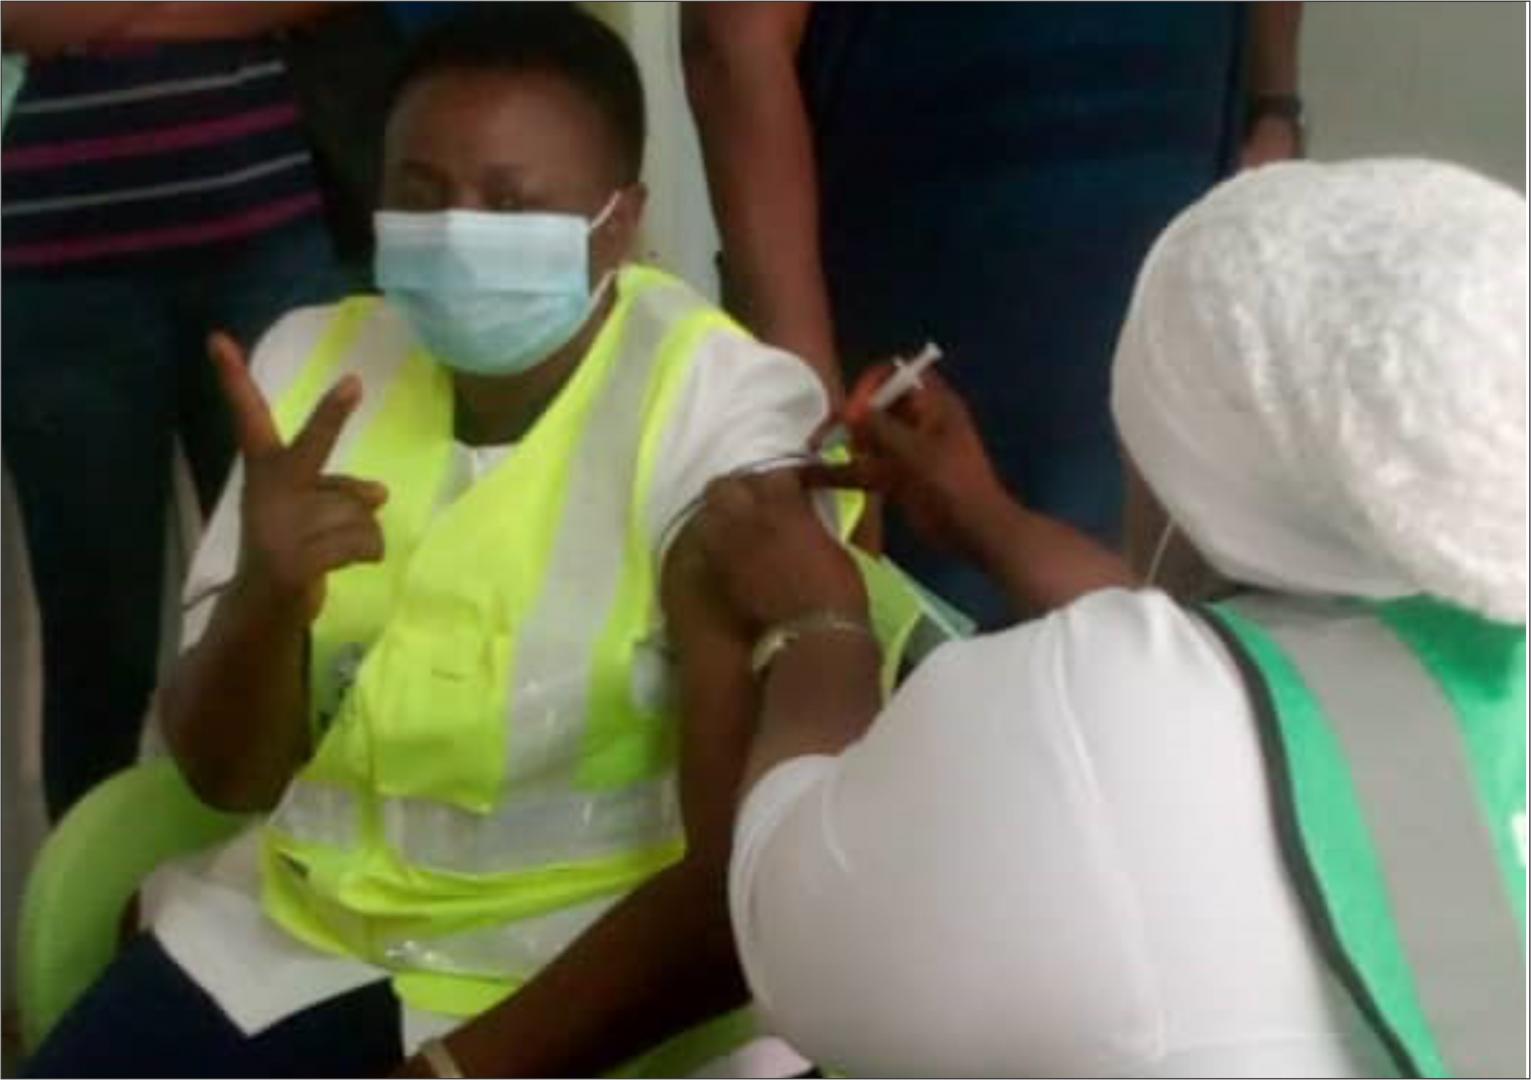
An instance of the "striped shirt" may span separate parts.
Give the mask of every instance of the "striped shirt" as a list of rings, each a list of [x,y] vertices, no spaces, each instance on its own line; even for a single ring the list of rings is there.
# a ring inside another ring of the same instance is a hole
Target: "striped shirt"
[[[273,40],[250,40],[138,47],[62,57],[32,64],[5,130],[0,175],[3,262],[7,268],[44,267],[142,255],[231,241],[316,212],[319,196],[293,90]]]

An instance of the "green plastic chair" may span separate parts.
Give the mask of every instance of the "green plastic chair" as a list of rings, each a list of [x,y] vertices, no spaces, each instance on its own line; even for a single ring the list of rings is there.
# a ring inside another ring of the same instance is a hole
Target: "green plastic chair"
[[[22,901],[18,939],[18,994],[24,1053],[35,1051],[55,1024],[104,971],[120,947],[122,915],[147,875],[165,861],[202,850],[232,836],[251,819],[212,810],[194,796],[170,758],[144,762],[110,777],[77,803],[46,839],[30,873]],[[752,1021],[743,1012],[729,1014],[643,1054],[612,1074],[619,1077],[682,1076],[735,1047],[751,1029]]]
[[[252,819],[214,811],[198,800],[169,758],[140,763],[109,778],[76,804],[46,839],[34,864],[23,896],[18,935],[18,994],[24,1053],[34,1052],[61,1017],[102,974],[119,949],[122,915],[147,875],[165,861],[202,850],[232,836]],[[742,1011],[727,1014],[644,1053],[609,1075],[616,1077],[683,1076],[735,1048],[754,1030],[752,1017]]]
[[[148,874],[164,861],[208,847],[236,833],[249,819],[212,810],[195,797],[170,759],[163,757],[136,765],[102,782],[77,803],[45,840],[28,878],[19,915],[17,989],[24,1051],[35,1051],[52,1027],[106,968],[119,948],[123,913]]]

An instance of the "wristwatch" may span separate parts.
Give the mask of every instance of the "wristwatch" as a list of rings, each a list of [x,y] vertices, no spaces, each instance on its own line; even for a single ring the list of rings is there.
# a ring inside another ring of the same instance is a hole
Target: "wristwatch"
[[[1296,135],[1299,155],[1304,153],[1306,145],[1306,114],[1302,99],[1297,93],[1260,93],[1249,95],[1246,100],[1244,121],[1246,137],[1259,121],[1268,117],[1285,120],[1291,124]]]

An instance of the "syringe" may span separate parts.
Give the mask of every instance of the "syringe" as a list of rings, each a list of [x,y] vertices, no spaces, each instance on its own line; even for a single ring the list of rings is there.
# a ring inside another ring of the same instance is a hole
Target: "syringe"
[[[821,437],[817,446],[821,451],[833,449],[848,441],[847,423],[859,423],[869,412],[886,410],[908,393],[922,386],[922,374],[943,356],[942,350],[933,343],[928,342],[912,360],[893,359],[894,372],[880,384],[862,407],[853,398],[846,408],[846,421],[835,423]]]

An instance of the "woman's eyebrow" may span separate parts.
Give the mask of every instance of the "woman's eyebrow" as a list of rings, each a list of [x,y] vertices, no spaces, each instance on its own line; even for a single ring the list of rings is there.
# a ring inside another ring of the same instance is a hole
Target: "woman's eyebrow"
[[[401,172],[431,179],[442,179],[446,174],[427,160],[419,159],[405,159],[401,165]]]
[[[481,170],[482,180],[488,184],[494,184],[506,186],[519,190],[525,186],[526,174],[523,167],[509,162],[497,162],[483,166]]]

